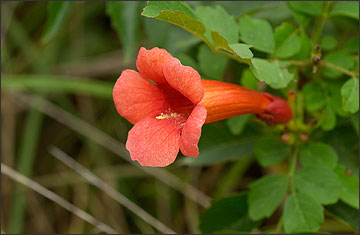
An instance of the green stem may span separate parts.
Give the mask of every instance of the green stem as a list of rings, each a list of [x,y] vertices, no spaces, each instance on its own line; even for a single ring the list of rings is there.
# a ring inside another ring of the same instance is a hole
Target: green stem
[[[287,60],[289,61],[285,61],[290,65],[293,65],[301,67],[305,67],[311,65],[311,64],[310,60],[304,60],[300,61],[299,59],[299,61],[293,60]]]
[[[322,60],[319,65],[323,67],[325,67],[333,69],[338,71],[344,74],[348,75],[352,77],[359,77],[358,73],[350,71],[334,64]],[[287,61],[287,62],[289,66],[292,65],[300,67],[306,67],[310,65],[311,65],[311,61],[307,60],[300,61],[292,60]]]
[[[301,126],[299,125],[303,124],[304,114],[304,98],[303,93],[299,92],[297,92],[296,99],[296,104],[295,102],[296,108],[296,119],[295,119],[298,126]]]
[[[352,77],[358,77],[360,76],[356,73],[343,68],[334,64],[327,62],[323,60],[323,61],[320,62],[320,66],[321,66],[337,70],[343,73]]]
[[[313,37],[313,41],[315,45],[319,42],[321,34],[322,33],[325,22],[328,15],[328,12],[330,8],[331,3],[330,1],[326,1],[324,4],[322,13],[319,20],[318,20],[314,30]]]
[[[296,142],[295,145],[293,147],[293,152],[291,157],[290,158],[290,167],[288,175],[289,179],[290,189],[292,194],[295,195],[296,193],[295,186],[293,180],[293,178],[296,168],[297,159],[299,151],[299,146]]]
[[[281,216],[278,221],[275,229],[273,233],[274,234],[279,234],[281,231],[281,229],[283,225],[283,220]]]
[[[319,65],[323,67],[325,67],[333,69],[338,71],[344,74],[348,75],[352,77],[359,77],[359,74],[355,72],[351,71],[336,65],[322,60]],[[300,67],[306,67],[312,64],[311,63],[309,60],[295,61],[297,60],[289,60],[287,62],[289,66],[292,65]]]

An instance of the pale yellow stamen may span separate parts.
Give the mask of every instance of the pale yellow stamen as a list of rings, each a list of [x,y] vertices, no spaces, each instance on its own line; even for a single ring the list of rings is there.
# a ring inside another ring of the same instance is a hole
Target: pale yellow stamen
[[[165,119],[174,118],[181,117],[181,114],[173,113],[170,114],[170,116],[167,114],[161,113],[160,115],[155,118],[160,120]]]
[[[167,119],[171,117],[170,116],[166,114],[162,113],[160,115],[155,118],[157,119],[161,119],[159,120],[163,119]]]
[[[171,113],[171,115],[169,116],[176,118],[176,117],[180,117],[182,115],[175,113]]]

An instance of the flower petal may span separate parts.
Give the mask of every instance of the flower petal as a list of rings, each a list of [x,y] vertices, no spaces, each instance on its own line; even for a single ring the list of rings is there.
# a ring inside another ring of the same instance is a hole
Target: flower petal
[[[195,104],[200,102],[204,95],[204,89],[202,85],[201,78],[198,72],[189,66],[183,66],[177,58],[171,58],[165,63],[164,67],[163,72],[167,81],[170,85],[181,93]]]
[[[151,50],[147,50],[143,47],[141,47],[137,58],[136,65],[138,69],[138,71],[148,79],[152,80],[153,81],[158,84],[165,83],[167,83],[165,78],[163,74],[163,69],[164,65],[168,59],[172,58],[171,54],[169,53],[164,49],[160,49],[156,47],[152,48]]]
[[[199,105],[196,105],[189,117],[188,118],[184,127],[182,131],[180,142],[180,149],[183,154],[187,156],[193,157],[197,157],[199,153],[199,150],[197,145],[200,137],[201,135],[201,130],[202,126],[204,123],[207,115],[207,111],[203,106]]]
[[[146,118],[135,124],[135,125],[129,132],[126,147],[129,151],[132,160],[137,160],[142,166],[163,167],[169,165],[175,160],[179,150],[180,133],[181,129],[173,121],[166,119]]]
[[[157,86],[146,79],[137,72],[132,70],[124,70],[116,82],[113,91],[113,97],[116,108],[119,114],[125,118],[133,124],[141,120],[146,117],[158,115],[166,106],[166,101],[164,95]]]

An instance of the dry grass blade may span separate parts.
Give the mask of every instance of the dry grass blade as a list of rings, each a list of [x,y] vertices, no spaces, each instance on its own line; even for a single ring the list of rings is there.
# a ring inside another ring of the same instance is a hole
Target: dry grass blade
[[[123,53],[122,50],[118,50],[106,54],[98,55],[94,58],[86,58],[86,60],[71,61],[70,63],[66,63],[58,65],[51,71],[55,74],[62,74],[76,76],[86,77],[88,78],[101,76],[118,74],[119,70],[120,71],[130,67],[125,65],[123,61],[118,59],[123,57]]]
[[[122,205],[137,215],[145,221],[163,233],[168,234],[173,234],[177,233],[171,229],[155,218],[147,212],[127,198],[89,170],[80,164],[65,153],[56,147],[51,147],[49,151],[53,156],[75,171],[83,177],[90,183],[104,192]]]
[[[147,177],[148,175],[135,166],[130,166],[127,164],[120,164],[118,165],[104,166],[100,166],[92,169],[95,174],[99,175],[104,176],[103,179],[107,180],[111,180],[119,178],[140,178]],[[75,187],[77,183],[80,184],[86,182],[86,180],[75,172],[71,170],[61,172],[63,173],[60,179],[57,173],[53,173],[37,176],[34,180],[48,188],[57,187],[61,187],[71,185]]]
[[[78,216],[99,229],[107,233],[111,234],[118,233],[114,229],[100,221],[81,209],[70,203],[63,198],[51,191],[45,188],[36,182],[24,176],[13,169],[2,163],[1,164],[1,173],[6,175],[16,181],[30,188],[45,197],[54,202],[65,209]]]
[[[26,95],[22,93],[17,93],[13,97],[18,101],[22,102],[35,108],[76,131],[85,136],[129,162],[134,165],[171,187],[177,190],[204,207],[208,207],[210,204],[210,198],[202,192],[191,185],[183,181],[176,176],[164,169],[159,169],[143,167],[131,160],[128,151],[125,149],[124,144],[118,141],[95,127],[57,106],[45,99],[36,95]]]

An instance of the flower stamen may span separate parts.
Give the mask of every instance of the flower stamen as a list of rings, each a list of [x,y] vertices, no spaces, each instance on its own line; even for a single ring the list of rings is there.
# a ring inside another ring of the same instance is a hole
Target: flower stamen
[[[160,120],[164,119],[168,119],[171,117],[169,115],[162,113],[160,115],[156,117],[156,119],[160,119]]]
[[[170,113],[170,116],[169,114],[161,113],[160,115],[155,117],[155,118],[160,120],[164,119],[177,118],[182,118],[183,116],[183,115],[176,113]]]

